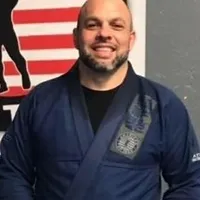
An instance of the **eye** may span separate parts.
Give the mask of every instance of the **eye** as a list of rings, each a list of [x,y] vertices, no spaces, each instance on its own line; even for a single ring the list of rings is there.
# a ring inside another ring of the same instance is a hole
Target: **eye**
[[[88,23],[87,26],[87,28],[92,28],[98,26],[94,23]]]
[[[89,21],[85,23],[85,26],[86,28],[91,30],[95,29],[99,27],[99,23],[95,21]]]
[[[112,27],[117,30],[121,30],[125,27],[123,26],[125,25],[117,23],[113,23],[112,26]]]

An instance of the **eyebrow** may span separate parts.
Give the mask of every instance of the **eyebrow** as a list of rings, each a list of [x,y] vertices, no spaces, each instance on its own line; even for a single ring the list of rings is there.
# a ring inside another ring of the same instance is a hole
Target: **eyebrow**
[[[89,21],[102,21],[96,17],[92,16],[89,17],[86,17],[84,21],[86,23]]]
[[[102,20],[94,16],[89,16],[91,17],[86,17],[84,21],[84,23],[86,23],[90,21],[94,21],[98,22]],[[108,21],[110,21],[113,22],[111,21],[117,22],[118,22],[118,21],[123,23],[126,24],[126,21],[123,19],[119,17],[115,17],[117,18],[114,18]]]
[[[113,19],[110,21],[114,21],[117,22],[115,21],[119,22],[117,21],[122,22],[125,24],[126,24],[126,21],[123,19],[119,17]]]

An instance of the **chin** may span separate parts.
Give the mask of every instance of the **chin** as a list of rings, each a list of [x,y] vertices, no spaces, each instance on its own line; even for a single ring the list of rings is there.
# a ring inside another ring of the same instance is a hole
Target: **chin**
[[[100,63],[98,64],[103,65],[107,66],[112,65],[115,59],[113,58],[95,58],[93,59],[97,62],[95,63]]]
[[[106,74],[104,75],[108,74],[112,74],[117,71],[117,70],[118,69],[113,66],[102,66],[100,67],[91,67],[90,69],[97,73],[102,74]]]

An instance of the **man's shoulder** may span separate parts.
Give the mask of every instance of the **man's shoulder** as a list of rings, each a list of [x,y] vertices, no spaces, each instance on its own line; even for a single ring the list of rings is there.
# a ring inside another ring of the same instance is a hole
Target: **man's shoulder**
[[[46,101],[47,102],[52,101],[63,93],[64,89],[66,92],[67,84],[68,86],[67,80],[69,76],[69,72],[49,80],[44,81],[36,86],[30,91],[28,95],[27,95],[23,98],[22,102],[28,102],[32,104],[34,101],[34,104],[39,104]]]
[[[145,93],[149,93],[156,101],[164,107],[171,104],[177,103],[182,105],[183,103],[182,101],[174,91],[170,88],[161,83],[159,83],[148,78],[140,76],[138,76],[141,81],[143,88],[144,86]]]
[[[50,91],[53,92],[54,90],[58,90],[60,88],[64,86],[64,80],[67,79],[68,75],[67,73],[65,74],[64,74],[49,80],[46,80],[42,82],[36,86],[34,87],[33,92],[40,93],[49,93]]]

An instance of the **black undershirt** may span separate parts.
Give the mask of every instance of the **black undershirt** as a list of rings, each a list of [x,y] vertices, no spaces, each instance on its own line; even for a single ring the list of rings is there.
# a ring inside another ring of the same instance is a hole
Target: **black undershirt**
[[[113,89],[105,91],[99,91],[90,89],[83,86],[82,86],[84,94],[87,107],[90,120],[94,133],[96,133],[98,129],[100,124],[104,117],[113,99],[113,98],[119,87],[117,87]]]

